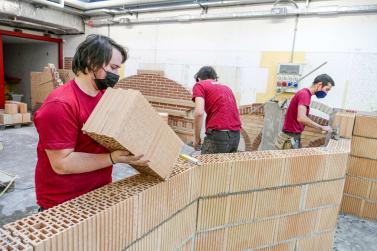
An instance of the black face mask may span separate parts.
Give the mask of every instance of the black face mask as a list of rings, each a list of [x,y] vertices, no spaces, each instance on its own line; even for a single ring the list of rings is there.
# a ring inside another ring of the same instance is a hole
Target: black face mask
[[[112,88],[117,83],[119,79],[119,75],[115,74],[111,72],[107,71],[104,69],[106,73],[106,77],[103,79],[94,79],[96,85],[99,90],[104,90],[110,87]],[[95,74],[94,76],[96,77]]]

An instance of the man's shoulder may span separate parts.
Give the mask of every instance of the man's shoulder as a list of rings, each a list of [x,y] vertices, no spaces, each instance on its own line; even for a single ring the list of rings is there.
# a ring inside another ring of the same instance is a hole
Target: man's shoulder
[[[303,97],[307,98],[308,96],[310,99],[311,95],[310,90],[308,88],[304,88],[302,89],[297,92],[296,92],[295,96],[298,97],[303,98]]]
[[[68,103],[68,104],[76,101],[74,89],[74,81],[72,80],[55,89],[50,93],[46,99],[45,103],[52,102],[57,102]]]

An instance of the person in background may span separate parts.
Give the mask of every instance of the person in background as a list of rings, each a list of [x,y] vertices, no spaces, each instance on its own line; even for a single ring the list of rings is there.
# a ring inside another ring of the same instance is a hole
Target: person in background
[[[127,52],[122,46],[106,36],[94,35],[89,35],[78,47],[73,59],[72,69],[75,74],[75,78],[51,92],[35,115],[34,121],[39,137],[37,149],[37,161],[35,177],[37,203],[40,207],[40,211],[62,203],[107,184],[112,181],[112,165],[116,163],[122,163],[140,165],[147,165],[148,161],[140,159],[144,156],[132,156],[128,151],[116,151],[110,152],[87,135],[82,132],[82,127],[103,95],[106,88],[114,86],[119,81],[118,70],[127,58]]]
[[[301,134],[304,130],[305,126],[308,126],[319,130],[328,132],[332,132],[332,128],[329,126],[323,126],[313,121],[308,117],[310,109],[311,98],[314,94],[318,98],[325,98],[328,93],[335,85],[334,81],[329,75],[325,74],[321,74],[315,78],[311,87],[302,89],[295,94],[291,101],[286,114],[285,119],[282,130],[281,136],[292,141],[292,148],[296,149],[300,148],[301,140]]]
[[[240,139],[240,132],[241,124],[240,117],[236,101],[232,90],[227,86],[217,82],[218,78],[217,74],[213,67],[209,66],[204,66],[199,70],[195,76],[196,83],[193,88],[192,93],[192,99],[195,103],[194,120],[194,148],[198,151],[201,145],[201,154],[220,153],[229,153],[237,151]],[[205,133],[206,135],[202,144],[200,133],[201,131],[204,112],[207,114],[205,125]]]

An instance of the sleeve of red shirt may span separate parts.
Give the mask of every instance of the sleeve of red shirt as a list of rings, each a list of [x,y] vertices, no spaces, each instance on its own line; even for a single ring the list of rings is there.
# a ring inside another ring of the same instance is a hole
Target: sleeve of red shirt
[[[71,149],[75,147],[77,138],[78,136],[79,128],[75,114],[72,108],[69,104],[62,102],[57,101],[53,101],[43,105],[36,115],[34,120],[37,130],[39,134],[39,138],[40,142],[45,149],[56,150],[67,149]]]
[[[204,87],[201,84],[197,83],[196,83],[193,88],[192,101],[195,102],[195,98],[198,97],[206,98],[205,97]]]
[[[310,107],[310,96],[305,92],[300,92],[298,98],[298,105],[303,105],[309,107]]]

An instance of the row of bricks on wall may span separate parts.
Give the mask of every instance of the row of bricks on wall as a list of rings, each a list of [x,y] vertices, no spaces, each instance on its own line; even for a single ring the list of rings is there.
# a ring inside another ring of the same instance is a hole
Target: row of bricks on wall
[[[230,202],[234,199],[247,200],[248,196],[253,196],[249,209],[252,213],[249,220],[259,220],[289,213],[302,213],[306,210],[331,206],[335,208],[339,205],[343,186],[347,154],[346,150],[322,149],[305,149],[293,151],[276,151],[200,156],[203,166],[196,167],[178,160],[170,179],[162,183],[157,178],[143,174],[139,174],[103,187],[51,209],[4,226],[12,235],[33,246],[35,250],[107,250],[119,250],[128,246],[134,241],[143,236],[183,208],[198,200],[199,206],[206,201],[226,200],[226,208],[243,204]],[[199,221],[199,230],[215,227],[217,223],[208,223],[208,216]],[[235,212],[227,211],[228,219],[234,218],[242,208],[234,208]],[[210,198],[214,196],[221,196],[218,198]]]
[[[256,220],[242,221],[235,224],[227,224],[218,220],[226,217],[223,201],[233,199],[230,197],[222,197],[224,198],[206,199],[201,199],[187,207],[162,224],[152,230],[129,246],[127,250],[181,250],[188,246],[192,247],[195,250],[243,250],[252,248],[258,250],[268,247],[272,248],[289,243],[290,248],[285,250],[332,250],[332,241],[338,213],[338,205],[324,207],[311,210],[265,218]],[[199,228],[202,222],[201,219],[209,216],[212,220],[214,215],[210,212],[223,213],[217,220],[214,228]],[[309,239],[317,240],[320,235],[325,235],[329,238],[326,243],[307,243]],[[243,213],[246,211],[241,209],[240,212]],[[198,225],[194,224],[198,221]]]
[[[367,219],[377,220],[377,151],[375,147],[377,146],[377,134],[375,131],[377,124],[377,116],[375,115],[360,113],[356,115],[353,131],[351,153],[347,174],[346,183],[342,205],[342,212],[353,214]]]
[[[153,107],[158,108],[170,109],[180,111],[189,111],[187,110],[192,109],[184,106],[182,106],[176,105],[163,103],[151,102],[150,103]]]
[[[260,103],[255,103],[253,104],[240,106],[239,109],[240,116],[241,115],[247,115],[251,113],[253,111],[252,115],[253,114],[256,114],[263,115],[264,113],[263,105]]]
[[[137,80],[133,83],[125,82],[119,82],[116,87],[124,87],[133,89],[137,88],[140,90],[146,90],[155,91],[163,93],[168,92],[178,93],[182,93],[186,95],[188,91],[183,88],[184,87],[173,86],[169,84],[164,85],[168,82],[162,81],[154,81],[150,80],[146,81]]]

